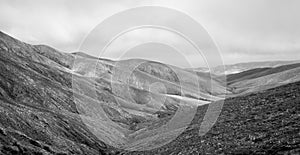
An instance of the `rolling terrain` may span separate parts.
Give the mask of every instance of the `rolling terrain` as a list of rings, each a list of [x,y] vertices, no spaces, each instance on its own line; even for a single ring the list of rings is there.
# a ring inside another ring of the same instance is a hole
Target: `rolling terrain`
[[[274,74],[289,70],[300,67],[300,64],[298,63],[295,64],[285,65],[277,67],[271,68],[257,68],[249,70],[239,73],[235,74],[231,74],[227,76],[227,80],[226,78],[228,84],[237,82],[247,80],[261,77],[266,76],[272,74]]]
[[[299,60],[295,60],[293,61],[271,61],[253,62],[239,63],[235,64],[220,66],[213,67],[210,71],[212,73],[216,75],[221,75],[226,74],[226,75],[230,74],[234,74],[242,72],[253,69],[260,68],[272,68],[291,64],[300,63],[300,61]],[[193,70],[197,71],[207,72],[210,70],[207,68],[197,68]],[[223,68],[225,68],[225,72],[224,73]]]
[[[271,67],[251,70],[236,74],[227,75],[228,83],[224,80],[224,76],[220,76],[203,72],[194,72],[190,70],[147,60],[137,59],[114,61],[93,57],[81,52],[71,53],[63,53],[45,45],[29,45],[0,32],[0,152],[5,154],[117,154],[121,152],[128,154],[162,154],[235,153],[245,154],[258,153],[262,154],[288,152],[293,153],[299,151],[299,111],[299,64],[274,67],[275,63]],[[224,107],[216,124],[206,135],[199,137],[197,132],[209,104],[219,104],[224,100]],[[152,143],[161,144],[168,141],[172,142],[159,148],[143,152],[129,152],[124,149],[134,150],[151,148]],[[225,99],[225,95],[234,97]],[[180,131],[184,134],[177,136]],[[246,93],[250,95],[240,95]]]
[[[285,65],[277,67],[271,68],[260,68],[248,70],[240,73],[227,75],[227,86],[232,90],[230,91],[234,94],[242,94],[252,92],[260,91],[271,88],[290,83],[300,81],[300,64],[296,62],[296,64]]]

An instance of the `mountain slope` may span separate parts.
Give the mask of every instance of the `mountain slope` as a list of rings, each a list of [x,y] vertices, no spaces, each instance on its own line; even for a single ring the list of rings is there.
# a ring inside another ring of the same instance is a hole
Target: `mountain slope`
[[[144,154],[148,155],[155,154],[237,154],[289,154],[296,155],[300,153],[300,136],[299,132],[300,122],[300,82],[288,84],[261,92],[226,99],[221,113],[217,121],[211,130],[203,136],[198,135],[203,116],[207,108],[207,106],[198,107],[197,113],[189,128],[175,140],[168,144],[158,149],[144,152],[129,152],[126,154]]]
[[[272,74],[274,74],[289,70],[300,67],[300,63],[296,63],[296,64],[285,65],[277,67],[271,68],[257,68],[245,71],[240,73],[227,75],[227,83],[230,84],[241,81],[253,79],[265,76]]]
[[[0,63],[0,97],[2,109],[1,114],[1,128],[4,134],[2,138],[4,146],[12,146],[4,149],[14,149],[18,152],[32,152],[65,153],[69,152],[93,154],[104,151],[108,147],[104,142],[113,146],[124,146],[128,140],[134,142],[142,138],[135,139],[134,137],[142,137],[147,138],[151,135],[158,135],[166,132],[153,130],[162,126],[175,114],[177,109],[184,107],[196,107],[220,99],[219,95],[224,87],[217,81],[211,80],[216,89],[211,91],[209,83],[211,79],[207,77],[200,77],[196,74],[176,67],[146,60],[129,60],[116,62],[105,59],[100,59],[81,53],[66,54],[44,45],[30,45],[17,40],[1,32],[0,37],[0,50],[1,54]],[[187,126],[188,122],[183,119],[169,126],[166,131],[176,130]],[[28,138],[16,138],[15,133],[23,135]],[[128,66],[134,64],[138,64],[132,71]],[[128,80],[127,79],[128,72],[130,76]],[[48,147],[47,151],[42,147]],[[36,145],[30,144],[30,141]]]
[[[72,99],[71,82],[71,75],[61,69],[68,69],[62,66],[69,66],[73,56],[59,53],[54,50],[54,54],[49,58],[47,56],[50,51],[44,52],[35,47],[18,41],[0,32],[0,51],[1,55],[0,60],[0,125],[0,142],[1,152],[5,154],[32,154],[37,153],[48,154],[68,154],[98,154],[105,151],[107,145],[98,140],[83,124],[80,118],[75,104]],[[60,57],[60,59],[56,59],[55,56]]]
[[[197,68],[192,70],[203,72],[209,72],[209,71],[213,74],[218,75],[218,76],[226,74],[226,75],[230,74],[234,74],[249,70],[259,68],[272,68],[284,65],[299,63],[300,63],[300,60],[296,60],[292,61],[271,61],[253,62],[249,62],[233,64],[229,65],[219,66],[214,67],[209,70],[208,68]],[[225,68],[225,73],[223,73],[223,71]]]
[[[294,82],[300,81],[300,67],[296,68],[284,71],[278,73],[270,74],[265,76],[257,77],[259,78],[249,79],[245,80],[236,82],[229,85],[232,89],[231,91],[236,94],[246,93],[259,91],[264,90],[286,84]]]

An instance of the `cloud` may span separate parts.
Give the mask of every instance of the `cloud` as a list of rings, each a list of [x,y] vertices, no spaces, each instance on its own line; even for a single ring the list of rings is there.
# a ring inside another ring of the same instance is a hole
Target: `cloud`
[[[98,1],[91,1],[83,4],[79,1],[53,0],[55,1],[32,0],[27,1],[7,1],[1,2],[0,9],[0,17],[1,21],[0,28],[9,34],[29,43],[36,44],[48,44],[64,51],[73,51],[77,49],[81,41],[88,32],[99,22],[111,14],[124,8],[120,6],[103,1],[103,4]]]
[[[120,1],[114,0],[92,0],[88,1],[70,0],[55,0],[51,1],[41,0],[18,1],[14,0],[0,0],[0,29],[5,32],[28,43],[37,44],[46,44],[66,52],[74,52],[79,48],[80,44],[87,34],[99,23],[106,18],[120,11],[130,8],[145,5],[153,5],[164,6],[182,11],[188,14],[205,27],[220,47],[223,56],[226,62],[235,62],[255,60],[295,59],[295,56],[299,56],[300,44],[300,11],[299,9],[300,1],[296,0],[283,1],[281,0],[228,0],[224,1],[214,0],[191,0],[187,1],[177,0],[124,0]],[[139,39],[152,35],[146,32],[133,34],[128,34],[127,40],[123,40],[120,44],[119,48],[122,48],[121,43],[125,45]],[[161,38],[166,38],[165,34],[162,33]],[[176,41],[180,44],[180,41]]]

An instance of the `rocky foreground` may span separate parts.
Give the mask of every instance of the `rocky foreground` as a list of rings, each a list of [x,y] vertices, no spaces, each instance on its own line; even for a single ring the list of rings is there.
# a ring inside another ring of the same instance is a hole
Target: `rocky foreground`
[[[174,141],[158,149],[142,153],[147,154],[229,154],[300,154],[300,149],[300,82],[285,85],[261,92],[233,98],[226,99],[221,113],[216,123],[206,135],[198,137],[199,125],[202,122],[203,114],[206,110],[208,106],[202,106],[198,108],[197,114],[190,126],[190,128],[181,135]],[[127,153],[132,155],[132,152]],[[138,155],[140,152],[136,152]]]
[[[71,67],[74,61],[74,55],[61,53],[49,47],[41,45],[28,45],[12,38],[0,32],[0,150],[1,154],[300,154],[300,82],[292,83],[255,93],[226,99],[221,114],[213,128],[203,136],[198,136],[198,131],[208,105],[199,106],[195,117],[186,131],[169,144],[157,149],[141,152],[131,152],[115,148],[106,144],[92,133],[82,121],[80,114],[73,97]],[[113,119],[130,131],[135,131],[138,126],[130,126],[132,121],[137,121],[135,115],[120,112],[113,115],[118,117]],[[101,96],[106,100],[114,94],[109,93],[109,87],[104,87],[102,93],[108,96]],[[167,108],[160,114],[169,116]],[[172,92],[176,92],[175,86]],[[217,101],[210,104],[218,104]]]

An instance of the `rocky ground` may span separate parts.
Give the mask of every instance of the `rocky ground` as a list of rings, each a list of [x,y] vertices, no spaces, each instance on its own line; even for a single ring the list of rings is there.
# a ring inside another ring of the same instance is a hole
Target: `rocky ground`
[[[216,123],[210,131],[202,137],[198,136],[199,125],[202,121],[203,115],[207,108],[207,106],[199,107],[197,114],[190,126],[190,128],[181,135],[174,141],[158,149],[147,152],[130,152],[127,154],[212,154],[295,154],[295,155],[300,153],[300,88],[300,82],[285,85],[261,92],[233,98],[226,99],[221,113]]]

